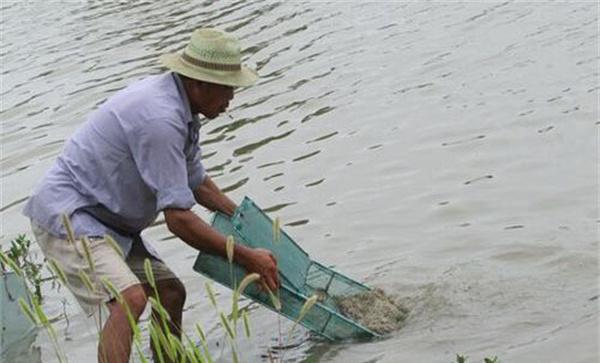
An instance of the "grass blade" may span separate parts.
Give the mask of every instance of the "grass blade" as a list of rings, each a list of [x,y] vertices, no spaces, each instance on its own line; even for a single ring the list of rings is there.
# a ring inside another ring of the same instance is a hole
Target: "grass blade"
[[[220,319],[222,324],[224,328],[227,332],[231,339],[235,339],[235,333],[231,327],[227,319],[223,313],[221,311],[220,315]]]
[[[74,244],[76,239],[75,236],[73,228],[69,218],[66,214],[62,214],[61,216],[63,225],[66,231],[67,239],[67,241],[73,244]]]
[[[22,270],[15,261],[7,256],[4,252],[0,251],[0,261],[5,265],[9,266],[19,277],[23,277],[23,272]]]
[[[82,248],[83,246],[84,256],[89,266],[92,273],[95,273],[95,264],[92,259],[92,256],[90,246],[91,242],[90,241],[87,237],[83,237],[81,240]]]
[[[308,299],[307,300],[302,307],[298,317],[294,323],[288,334],[288,338],[287,340],[288,344],[291,339],[292,334],[299,322],[302,321],[305,316],[310,310],[318,300],[318,296],[317,295],[313,295]]]
[[[209,297],[210,301],[214,308],[218,311],[218,307],[216,301],[216,300],[212,287],[209,281],[208,280],[205,284],[205,287]]]
[[[154,275],[151,262],[147,257],[144,261],[144,268],[146,277],[148,281],[148,282],[154,291],[155,297],[159,298],[159,295]]]
[[[226,245],[226,250],[227,258],[230,264],[233,262],[234,251],[234,247],[235,243],[233,238],[232,236],[228,236],[227,238]]]
[[[67,283],[67,279],[63,269],[62,269],[54,259],[49,259],[48,263],[53,273],[57,276],[59,280],[64,286],[68,286]]]
[[[244,331],[247,338],[250,338],[251,336],[251,332],[249,318],[247,311],[248,310],[243,310],[242,313],[242,318],[244,327]]]
[[[104,239],[109,245],[109,246],[113,249],[123,258],[125,257],[124,253],[122,249],[118,243],[109,235],[105,235],[104,238]]]
[[[21,299],[20,297],[18,302],[22,311],[30,320],[35,326],[39,325],[39,323],[31,308],[27,302],[22,298]]]
[[[280,229],[281,222],[279,217],[276,217],[273,222],[272,228],[273,228],[272,234],[273,236],[273,242],[276,243],[280,241],[281,235],[281,227]]]
[[[282,307],[280,300],[265,284],[265,288],[266,288],[270,298],[272,304],[275,308],[277,311],[281,311]]]
[[[238,313],[238,304],[240,296],[248,285],[260,279],[260,275],[257,273],[251,273],[244,278],[241,282],[239,286],[234,292],[232,299],[232,310],[231,315],[234,323],[234,327],[238,326],[237,325]]]
[[[83,283],[90,292],[96,292],[96,290],[94,285],[91,280],[89,276],[85,271],[81,270],[79,272],[79,276]]]

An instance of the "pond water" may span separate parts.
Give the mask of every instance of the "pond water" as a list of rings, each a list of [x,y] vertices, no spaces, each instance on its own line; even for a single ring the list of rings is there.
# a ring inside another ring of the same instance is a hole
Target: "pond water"
[[[176,1],[157,2],[3,1],[1,23],[1,235],[3,247],[18,234],[31,231],[20,211],[30,192],[55,159],[66,140],[98,104],[132,81],[162,71],[157,56],[181,49],[197,26],[214,26],[240,37],[247,62],[257,68],[262,78],[255,87],[238,90],[229,114],[204,124],[201,131],[204,162],[214,180],[238,202],[247,194],[281,220],[284,228],[316,259],[358,280],[397,296],[411,310],[403,328],[382,341],[333,344],[308,339],[300,329],[284,358],[289,362],[449,362],[460,352],[475,362],[496,354],[504,362],[597,362],[598,356],[598,91],[598,8],[595,2],[473,3],[368,2]],[[173,237],[160,222],[145,233],[189,289],[183,326],[190,334],[199,321],[210,334],[215,355],[223,354],[223,333],[203,289],[205,279],[191,269],[197,253]],[[60,341],[71,362],[93,362],[95,357],[97,333],[66,291],[48,291],[46,306],[52,317],[67,312],[69,319],[56,322]],[[252,338],[240,343],[245,362],[261,362],[277,343],[279,331],[290,326],[271,312],[251,306]],[[44,333],[38,336],[44,363],[56,359]],[[217,287],[222,306],[228,306],[229,291]],[[210,214],[198,207],[197,213],[207,220]]]

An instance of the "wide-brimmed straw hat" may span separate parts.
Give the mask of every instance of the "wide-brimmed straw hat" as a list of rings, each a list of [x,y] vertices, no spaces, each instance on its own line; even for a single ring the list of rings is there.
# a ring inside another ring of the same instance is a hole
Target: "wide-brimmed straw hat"
[[[212,28],[202,28],[194,31],[188,44],[182,53],[166,54],[160,58],[163,65],[175,72],[190,78],[208,82],[237,87],[249,86],[256,82],[258,75],[255,71],[241,64],[241,49],[237,38],[227,33]]]

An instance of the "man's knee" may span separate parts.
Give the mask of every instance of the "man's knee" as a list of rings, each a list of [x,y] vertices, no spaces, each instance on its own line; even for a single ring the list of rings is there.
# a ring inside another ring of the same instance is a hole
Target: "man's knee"
[[[139,285],[135,285],[128,288],[123,291],[122,294],[123,299],[133,317],[136,321],[143,312],[146,306],[148,299],[143,287],[140,283]]]

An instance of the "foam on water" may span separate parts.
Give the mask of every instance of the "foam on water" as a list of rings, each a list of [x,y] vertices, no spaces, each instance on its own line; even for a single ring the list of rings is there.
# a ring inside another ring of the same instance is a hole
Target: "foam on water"
[[[341,298],[337,302],[340,312],[358,322],[369,329],[379,334],[384,335],[401,328],[402,324],[409,313],[408,309],[396,302],[381,289],[376,288],[370,291]]]

